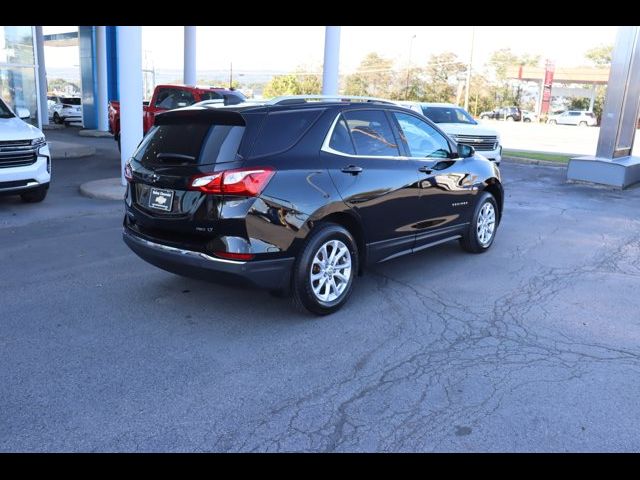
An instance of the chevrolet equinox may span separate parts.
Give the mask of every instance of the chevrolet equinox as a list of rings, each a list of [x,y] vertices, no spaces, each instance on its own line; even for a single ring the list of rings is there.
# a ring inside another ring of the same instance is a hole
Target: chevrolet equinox
[[[296,307],[321,315],[330,314],[346,304],[356,279],[366,265],[382,262],[455,239],[467,252],[480,253],[491,248],[502,213],[503,191],[498,167],[465,144],[456,144],[431,121],[416,112],[382,100],[352,97],[299,96],[278,98],[262,104],[245,104],[223,107],[208,106],[182,108],[157,115],[155,123],[124,168],[127,181],[123,238],[130,248],[145,261],[173,273],[227,284],[236,283],[261,287],[280,295],[290,294]]]

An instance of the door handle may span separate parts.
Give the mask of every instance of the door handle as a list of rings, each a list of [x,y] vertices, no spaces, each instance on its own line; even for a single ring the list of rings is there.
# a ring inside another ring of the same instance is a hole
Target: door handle
[[[349,165],[342,168],[341,171],[345,173],[348,173],[352,175],[356,175],[360,174],[363,170],[363,169],[364,168],[353,165]]]
[[[420,166],[418,170],[423,173],[430,174],[432,173],[433,169],[433,168],[425,166],[422,166],[421,168]]]

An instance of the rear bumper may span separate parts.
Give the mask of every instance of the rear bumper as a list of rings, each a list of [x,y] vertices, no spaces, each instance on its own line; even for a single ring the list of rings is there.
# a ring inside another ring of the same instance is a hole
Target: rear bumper
[[[172,273],[202,280],[226,284],[252,286],[272,290],[288,289],[291,271],[295,259],[291,258],[242,262],[217,258],[199,252],[181,249],[157,243],[141,238],[125,226],[123,230],[123,240],[136,254],[149,263]]]

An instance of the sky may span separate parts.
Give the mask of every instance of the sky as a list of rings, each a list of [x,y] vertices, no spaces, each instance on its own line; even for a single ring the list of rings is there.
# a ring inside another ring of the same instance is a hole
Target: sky
[[[430,55],[447,51],[455,52],[464,63],[469,60],[473,35],[473,68],[480,68],[495,50],[509,47],[516,53],[540,54],[542,58],[554,60],[557,66],[572,66],[584,64],[584,53],[590,48],[603,44],[613,44],[618,27],[610,26],[551,26],[483,26],[479,27],[461,26],[342,26],[341,31],[340,73],[352,73],[367,53],[374,51],[386,57],[395,59],[398,68],[411,64],[425,64]],[[207,26],[197,28],[197,69],[202,70],[228,69],[231,61],[236,72],[268,71],[279,74],[301,67],[308,71],[319,71],[323,60],[324,26]],[[145,66],[160,69],[181,69],[183,56],[183,26],[168,27],[142,26],[142,47]],[[79,64],[77,47],[45,47],[46,67],[73,67]],[[60,26],[44,27],[44,34],[71,31],[78,27]]]

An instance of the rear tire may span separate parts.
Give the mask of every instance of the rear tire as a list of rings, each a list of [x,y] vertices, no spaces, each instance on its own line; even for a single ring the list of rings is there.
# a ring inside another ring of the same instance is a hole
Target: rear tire
[[[480,119],[485,120],[489,120],[490,117],[485,115],[480,117],[482,118]]]
[[[46,197],[48,191],[48,187],[39,187],[26,192],[25,192],[20,195],[23,202],[28,203],[35,203],[42,202]]]
[[[498,225],[498,208],[496,200],[490,192],[483,192],[477,202],[471,222],[467,231],[460,240],[461,247],[468,252],[473,253],[483,253],[489,249],[494,241]],[[487,235],[489,229],[491,233]]]
[[[293,304],[300,311],[306,311],[319,315],[328,315],[340,309],[346,302],[352,293],[354,281],[358,271],[358,251],[356,242],[350,233],[340,225],[333,223],[324,223],[318,225],[310,234],[297,257],[293,267],[291,288]]]
[[[555,120],[549,120],[549,122],[548,123],[552,125],[556,125],[557,123],[557,121]]]
[[[582,122],[579,122],[578,126],[582,127],[586,127],[587,125],[588,124],[584,121],[580,121]]]
[[[532,122],[531,121],[531,119],[529,118],[525,118],[523,121],[523,122],[528,123]]]
[[[515,121],[514,117],[512,116],[507,116],[506,119],[506,121],[511,122]]]
[[[54,123],[57,124],[62,124],[62,120],[57,112],[54,112],[53,119]]]

